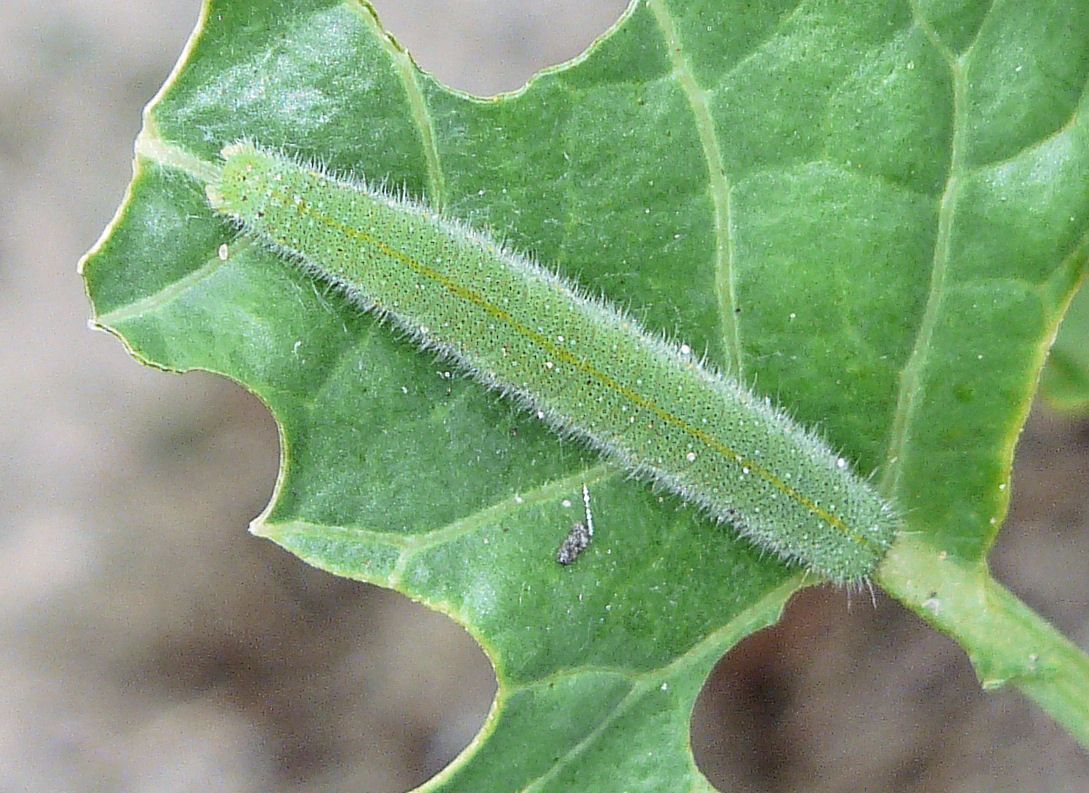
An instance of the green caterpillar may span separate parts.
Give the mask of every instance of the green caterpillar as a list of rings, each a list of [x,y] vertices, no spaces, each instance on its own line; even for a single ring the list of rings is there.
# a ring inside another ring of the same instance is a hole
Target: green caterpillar
[[[577,434],[639,475],[668,488],[779,557],[838,583],[860,583],[876,570],[900,526],[897,511],[814,434],[735,381],[696,363],[687,347],[677,347],[647,333],[630,318],[604,302],[587,297],[559,276],[513,253],[475,231],[421,206],[321,172],[245,142],[224,147],[220,178],[206,189],[212,207],[310,272],[346,290],[362,308],[386,316],[422,346],[455,359],[479,381],[517,399],[560,432]]]

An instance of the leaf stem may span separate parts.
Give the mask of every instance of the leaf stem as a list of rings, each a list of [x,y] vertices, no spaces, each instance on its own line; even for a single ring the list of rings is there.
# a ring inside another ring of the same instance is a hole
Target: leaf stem
[[[993,578],[985,563],[974,564],[953,558],[919,538],[902,537],[879,569],[876,579],[883,589],[966,649],[984,689],[993,689],[1008,683],[1013,683],[1069,731],[1085,748],[1089,750],[1089,656]]]

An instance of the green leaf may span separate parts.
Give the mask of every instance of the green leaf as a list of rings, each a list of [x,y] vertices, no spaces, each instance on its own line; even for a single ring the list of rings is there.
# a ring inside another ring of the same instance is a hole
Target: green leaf
[[[1082,288],[1074,298],[1064,319],[1044,370],[1041,385],[1043,393],[1048,403],[1057,409],[1068,413],[1085,414],[1089,411],[1089,290]]]
[[[83,269],[98,326],[118,335],[140,360],[171,370],[207,369],[235,379],[267,402],[282,431],[281,475],[272,504],[252,528],[324,570],[397,589],[458,620],[481,642],[495,666],[500,691],[485,731],[427,790],[707,790],[688,747],[689,711],[712,664],[742,637],[773,621],[803,578],[669,496],[658,494],[436,361],[275,256],[243,240],[211,212],[203,195],[223,144],[246,138],[399,187],[507,240],[634,312],[650,328],[678,337],[818,427],[906,510],[909,530],[877,577],[881,585],[963,643],[988,685],[1014,679],[1088,742],[1087,692],[1085,659],[990,579],[984,562],[1007,506],[1011,458],[1049,342],[1086,264],[1089,226],[1088,5],[1078,0],[1032,3],[947,0],[820,2],[649,0],[633,3],[616,27],[579,60],[540,74],[521,92],[485,101],[453,92],[419,71],[366,6],[354,0],[210,0],[177,70],[147,110],[129,195]],[[578,513],[583,483],[592,490],[597,537],[576,564],[560,568],[553,555]],[[1012,620],[1020,643],[996,642]]]

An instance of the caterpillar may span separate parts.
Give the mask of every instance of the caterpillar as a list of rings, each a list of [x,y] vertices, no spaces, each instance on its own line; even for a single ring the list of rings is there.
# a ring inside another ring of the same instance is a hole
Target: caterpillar
[[[679,346],[646,332],[628,315],[475,230],[416,203],[332,174],[246,142],[225,146],[218,175],[205,189],[211,208],[310,273],[345,290],[359,308],[387,318],[424,348],[456,360],[473,378],[518,401],[560,433],[577,435],[642,478],[664,486],[783,560],[839,584],[858,584],[868,579],[887,552],[899,528],[899,512],[820,437],[738,382],[696,360],[687,346]]]

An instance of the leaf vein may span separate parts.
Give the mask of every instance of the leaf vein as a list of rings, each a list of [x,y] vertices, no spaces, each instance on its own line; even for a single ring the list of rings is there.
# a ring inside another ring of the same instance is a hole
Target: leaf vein
[[[619,470],[605,464],[597,464],[563,478],[547,482],[525,493],[516,493],[512,496],[489,505],[450,523],[424,533],[407,537],[403,544],[405,549],[398,561],[391,577],[396,579],[401,576],[414,557],[438,545],[451,542],[480,529],[489,522],[494,522],[521,509],[552,499],[557,495],[579,489],[583,484],[593,485],[620,474]]]
[[[437,145],[433,120],[418,80],[420,74],[407,50],[397,44],[390,34],[385,31],[370,6],[363,6],[365,19],[372,28],[376,39],[381,42],[395,65],[397,74],[403,86],[413,120],[419,133],[422,152],[426,165],[428,180],[428,203],[437,211],[442,211],[446,192],[445,177]]]
[[[949,61],[953,84],[952,109],[952,135],[949,170],[944,190],[939,201],[938,226],[932,261],[932,272],[928,297],[913,348],[902,371],[888,447],[887,467],[881,481],[881,489],[887,493],[894,493],[899,484],[906,450],[922,391],[924,375],[929,359],[931,344],[939,322],[946,290],[946,278],[949,266],[951,233],[960,184],[961,159],[963,151],[963,112],[966,90],[964,69],[955,59]],[[927,26],[928,35],[935,35]]]
[[[733,263],[735,255],[731,205],[731,188],[717,134],[707,99],[707,91],[698,84],[687,58],[673,19],[664,0],[648,0],[648,6],[655,19],[668,51],[678,85],[689,105],[707,166],[711,198],[714,206],[715,252],[715,284],[729,370],[738,375],[742,372],[742,353],[739,324],[734,310],[737,303]]]
[[[1082,85],[1082,90],[1079,98],[1067,120],[1051,132],[1029,143],[1007,156],[993,161],[978,163],[965,173],[967,177],[989,170],[994,170],[1013,163],[1022,156],[1038,150],[1073,130],[1077,125],[1080,119],[1089,94],[1089,73]]]

